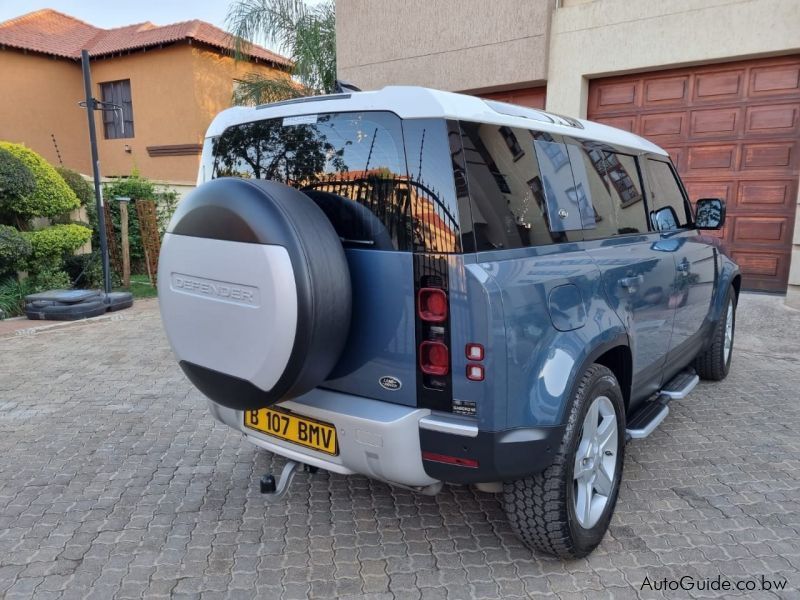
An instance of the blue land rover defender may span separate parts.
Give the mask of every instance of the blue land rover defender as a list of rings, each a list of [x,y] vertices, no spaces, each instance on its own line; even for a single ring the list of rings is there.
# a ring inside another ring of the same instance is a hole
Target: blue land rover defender
[[[718,199],[697,199],[694,211],[667,152],[642,138],[607,126],[479,98],[412,87],[388,87],[379,91],[344,93],[223,111],[208,128],[197,189],[181,202],[165,236],[159,266],[159,298],[166,334],[186,376],[209,398],[212,415],[257,445],[288,459],[280,477],[261,483],[279,499],[299,464],[347,475],[357,473],[428,494],[436,494],[445,483],[470,484],[500,494],[513,529],[527,546],[565,557],[584,556],[599,544],[608,526],[619,491],[626,441],[648,436],[668,414],[668,401],[685,397],[699,379],[723,380],[730,367],[740,272],[711,231],[724,225],[725,205]]]

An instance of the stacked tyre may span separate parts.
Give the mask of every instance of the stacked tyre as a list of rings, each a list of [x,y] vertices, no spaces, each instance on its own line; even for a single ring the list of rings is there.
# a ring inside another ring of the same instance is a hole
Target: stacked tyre
[[[101,315],[108,311],[119,310],[130,307],[133,303],[132,295],[127,292],[114,292],[106,294],[99,290],[54,290],[26,296],[24,312],[29,319],[36,320],[50,320],[67,321],[83,319]]]

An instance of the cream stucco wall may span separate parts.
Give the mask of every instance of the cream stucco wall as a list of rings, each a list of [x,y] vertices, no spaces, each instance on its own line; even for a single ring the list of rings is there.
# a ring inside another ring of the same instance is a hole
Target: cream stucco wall
[[[376,89],[388,84],[414,84],[449,90],[493,90],[506,88],[508,84],[541,84],[546,76],[547,36],[554,0],[408,0],[404,2],[367,0],[336,0],[337,60],[339,76],[364,89]]]
[[[579,2],[566,2],[553,13],[547,83],[547,109],[574,116],[586,116],[588,92],[588,79],[608,75],[774,54],[784,54],[800,50],[800,0],[598,0]]]

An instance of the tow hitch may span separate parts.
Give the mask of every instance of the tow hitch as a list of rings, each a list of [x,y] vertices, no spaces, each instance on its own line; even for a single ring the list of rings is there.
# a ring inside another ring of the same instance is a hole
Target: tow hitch
[[[270,473],[263,475],[260,480],[260,492],[265,495],[268,502],[278,502],[286,495],[298,467],[303,466],[304,470],[312,474],[317,472],[318,468],[308,465],[303,465],[296,461],[288,460],[285,464],[277,481],[274,476]]]

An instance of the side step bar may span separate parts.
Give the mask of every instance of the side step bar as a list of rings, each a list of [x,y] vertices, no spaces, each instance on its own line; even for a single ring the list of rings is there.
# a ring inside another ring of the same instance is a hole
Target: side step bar
[[[644,403],[630,419],[627,424],[626,439],[642,439],[647,437],[662,423],[669,413],[668,405],[670,401],[686,398],[699,382],[699,376],[690,368],[679,373],[660,390],[655,399]]]
[[[677,400],[685,398],[695,388],[699,381],[699,376],[692,370],[686,370],[678,374],[665,386],[660,390],[659,394],[667,397],[671,400]]]
[[[669,407],[657,400],[646,403],[635,413],[627,425],[626,434],[629,439],[642,439],[648,437],[664,420],[669,413]]]

